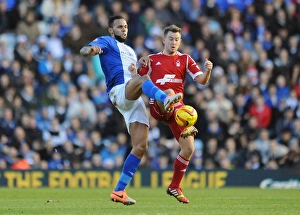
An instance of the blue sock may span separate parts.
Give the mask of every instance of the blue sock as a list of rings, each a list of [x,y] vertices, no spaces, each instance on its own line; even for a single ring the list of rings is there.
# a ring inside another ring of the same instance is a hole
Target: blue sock
[[[115,189],[115,191],[120,191],[125,190],[125,187],[129,184],[135,173],[140,163],[141,159],[138,158],[132,154],[129,154],[124,163],[121,175],[118,183]]]
[[[150,98],[154,98],[154,99],[163,103],[164,103],[164,101],[167,96],[167,94],[154,85],[152,81],[150,80],[148,80],[144,82],[142,86],[142,90],[146,96],[148,96]]]

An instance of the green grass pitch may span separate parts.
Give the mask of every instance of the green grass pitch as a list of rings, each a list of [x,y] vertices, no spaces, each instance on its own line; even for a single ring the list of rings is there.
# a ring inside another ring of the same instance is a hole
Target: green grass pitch
[[[0,188],[0,214],[20,214],[25,215],[59,214],[64,215],[73,214],[87,215],[91,214],[112,215],[174,215],[223,214],[231,214],[235,215],[242,214],[252,215],[255,214],[259,215],[268,214],[272,215],[281,214],[291,215],[294,214],[300,214],[300,190],[263,190],[256,188],[232,188],[210,189],[184,189],[184,193],[189,199],[191,203],[185,205],[180,203],[173,197],[167,195],[164,188],[159,188],[155,189],[149,188],[128,188],[128,194],[138,202],[135,205],[129,206],[113,202],[109,198],[112,189],[51,189],[47,188],[27,189],[14,189]]]

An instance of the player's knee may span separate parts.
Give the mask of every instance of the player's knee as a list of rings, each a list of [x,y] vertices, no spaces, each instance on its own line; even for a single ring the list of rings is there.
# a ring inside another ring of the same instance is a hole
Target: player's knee
[[[148,148],[148,144],[145,142],[143,143],[141,143],[135,146],[134,149],[135,150],[137,154],[142,155],[143,155],[147,152]]]
[[[150,76],[146,75],[145,75],[141,76],[142,83],[143,82],[144,82],[148,80],[150,80]]]
[[[186,148],[183,150],[185,155],[189,157],[192,156],[195,150],[194,147],[190,147]]]

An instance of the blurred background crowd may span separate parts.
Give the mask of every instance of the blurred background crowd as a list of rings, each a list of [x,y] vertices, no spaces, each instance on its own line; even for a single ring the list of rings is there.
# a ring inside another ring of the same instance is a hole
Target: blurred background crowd
[[[130,150],[130,139],[121,116],[111,104],[106,93],[105,81],[100,65],[94,57],[86,58],[79,56],[79,49],[100,35],[108,35],[107,24],[109,15],[123,14],[129,25],[128,44],[133,47],[139,57],[163,50],[161,39],[164,27],[170,24],[175,24],[182,28],[182,44],[179,51],[189,54],[202,68],[206,57],[214,63],[213,75],[206,86],[199,86],[188,77],[186,85],[185,103],[193,106],[198,112],[199,118],[196,126],[200,132],[195,138],[196,149],[189,168],[202,169],[266,169],[295,168],[300,166],[300,152],[299,148],[300,130],[300,0],[147,0],[143,1],[131,0],[124,1],[110,0],[0,0],[0,169],[86,169],[97,168],[112,169],[121,167],[125,156]],[[166,125],[159,123],[150,117],[149,149],[141,165],[155,169],[170,169],[180,147]],[[147,105],[149,99],[144,97]]]

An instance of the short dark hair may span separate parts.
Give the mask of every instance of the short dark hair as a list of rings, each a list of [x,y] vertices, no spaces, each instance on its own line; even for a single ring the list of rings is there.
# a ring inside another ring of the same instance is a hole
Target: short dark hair
[[[109,18],[108,25],[111,29],[113,26],[113,22],[118,19],[124,19],[124,17],[120,15],[114,15],[116,16],[112,16]]]
[[[174,33],[178,33],[177,32],[181,33],[181,28],[175,25],[169,25],[171,26],[167,26],[164,30],[164,35],[165,37],[168,33],[170,31]]]

